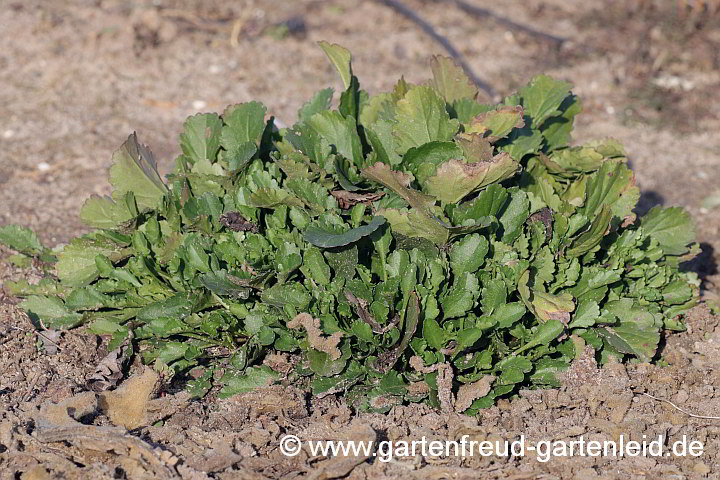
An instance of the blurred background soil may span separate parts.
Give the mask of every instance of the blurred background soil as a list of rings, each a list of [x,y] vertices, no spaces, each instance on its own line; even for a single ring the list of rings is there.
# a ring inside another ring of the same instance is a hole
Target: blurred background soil
[[[448,53],[437,40],[386,2],[345,0],[133,1],[98,0],[0,1],[0,224],[17,223],[33,228],[47,245],[55,246],[86,230],[76,213],[89,194],[108,194],[107,170],[112,152],[133,130],[154,151],[162,172],[167,172],[179,151],[177,137],[187,116],[198,111],[221,111],[229,104],[259,99],[283,126],[293,124],[297,109],[316,91],[329,85],[339,90],[342,83],[316,43],[319,39],[342,44],[353,52],[353,67],[363,88],[375,92],[391,88],[401,74],[414,83],[429,78],[429,56]],[[401,407],[389,416],[355,416],[343,403],[314,401],[301,407],[297,419],[280,410],[258,415],[247,410],[254,400],[183,405],[168,415],[167,427],[151,427],[137,434],[153,445],[176,453],[188,470],[173,467],[182,478],[290,478],[291,472],[319,477],[474,478],[482,471],[484,477],[529,478],[661,478],[717,478],[720,473],[719,421],[690,419],[664,404],[628,394],[630,386],[671,398],[704,416],[720,413],[720,331],[715,318],[704,308],[695,315],[696,328],[668,340],[668,369],[646,366],[619,367],[587,388],[535,393],[492,409],[481,420],[449,419],[416,407]],[[720,4],[715,0],[573,0],[444,1],[402,0],[403,4],[422,17],[457,50],[477,76],[490,84],[498,95],[506,95],[541,71],[572,82],[585,108],[576,121],[575,141],[611,136],[620,140],[628,151],[642,195],[639,214],[656,205],[683,205],[694,215],[703,253],[690,267],[703,277],[705,299],[717,299],[720,220],[712,198],[720,188]],[[366,422],[379,436],[411,436],[423,429],[440,438],[456,435],[459,427],[510,436],[527,429],[559,436],[572,425],[583,425],[580,433],[614,435],[621,431],[696,435],[710,446],[701,459],[618,462],[571,459],[540,464],[526,459],[479,463],[457,461],[436,465],[404,458],[401,465],[366,462],[345,472],[324,468],[317,459],[296,457],[292,462],[276,455],[279,431],[306,432],[327,427],[342,432],[353,422]],[[129,478],[114,455],[87,459],[76,447],[18,447],[32,441],[32,415],[43,401],[60,401],[77,392],[103,353],[101,340],[80,331],[61,334],[59,354],[52,356],[38,349],[29,321],[14,308],[15,299],[0,295],[0,405],[0,478],[96,477]],[[218,450],[217,439],[235,456],[210,468],[206,449]],[[30,276],[0,261],[0,281]],[[243,425],[219,421],[218,408]],[[251,426],[259,441],[249,440]]]

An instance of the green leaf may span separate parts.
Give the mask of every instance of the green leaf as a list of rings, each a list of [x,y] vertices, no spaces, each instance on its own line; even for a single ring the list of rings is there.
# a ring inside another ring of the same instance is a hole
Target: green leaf
[[[331,44],[321,40],[318,44],[323,50],[331,62],[335,67],[343,80],[344,88],[346,89],[350,88],[352,75],[351,62],[352,57],[350,51],[343,47],[337,44]]]
[[[145,306],[137,312],[137,319],[142,322],[150,322],[162,318],[184,319],[191,314],[193,307],[193,298],[185,293],[179,293],[161,300],[156,301]]]
[[[306,178],[296,177],[287,180],[284,185],[298,197],[311,209],[316,213],[320,213],[337,208],[337,202],[331,195],[330,197],[328,190],[316,182],[312,182]]]
[[[326,285],[330,283],[331,275],[330,267],[326,262],[320,250],[316,248],[311,247],[304,252],[303,259],[303,266],[301,269],[306,277],[310,278],[314,282],[319,285]]]
[[[479,339],[483,337],[484,333],[483,329],[479,328],[471,327],[473,328],[466,328],[458,332],[457,336],[457,340],[456,347],[454,355],[456,357],[462,353],[465,350],[472,347]]]
[[[457,159],[463,158],[463,152],[454,142],[431,142],[418,147],[413,147],[407,151],[403,158],[403,168],[408,169],[415,177],[419,184],[424,184],[428,177],[435,175],[437,167],[447,161],[454,158]]]
[[[462,224],[469,220],[478,220],[485,217],[497,217],[502,208],[506,205],[509,195],[508,191],[499,184],[494,184],[489,186],[478,194],[476,198],[468,202],[466,202],[453,209],[449,214],[455,225]]]
[[[283,205],[300,207],[304,206],[303,202],[293,195],[284,190],[276,188],[263,187],[250,195],[248,199],[249,206],[264,208],[274,208]]]
[[[496,367],[502,372],[495,383],[496,388],[501,385],[512,385],[523,382],[525,378],[525,374],[531,371],[533,366],[531,361],[525,357],[517,356],[511,356],[498,363]]]
[[[168,190],[157,171],[155,159],[148,147],[139,143],[134,132],[113,155],[113,164],[110,169],[109,180],[114,189],[112,195],[113,199],[117,202],[122,202],[128,192],[132,192],[138,207],[153,209],[160,207]]]
[[[128,222],[134,218],[133,214],[129,209],[125,201],[116,202],[111,198],[106,196],[102,197],[94,195],[86,200],[82,207],[79,215],[82,221],[87,225],[94,228],[107,229],[113,229]]]
[[[345,369],[347,362],[347,357],[345,356],[335,360],[328,354],[311,348],[309,348],[307,352],[307,356],[309,360],[311,370],[316,374],[323,377],[330,377],[338,375]]]
[[[578,174],[594,172],[602,166],[606,159],[602,154],[593,148],[582,146],[580,147],[567,148],[555,152],[550,156],[541,156],[537,157],[543,164],[547,168],[550,173],[570,178],[575,178]]]
[[[335,275],[349,281],[355,276],[358,263],[358,249],[356,245],[350,247],[346,247],[333,251],[328,250],[323,253]]]
[[[479,293],[479,283],[476,276],[468,272],[465,272],[455,280],[452,287],[443,299],[441,303],[445,319],[460,317],[464,316],[466,312],[470,311],[473,307]]]
[[[523,106],[502,106],[497,109],[482,113],[476,116],[467,127],[465,131],[470,134],[479,134],[493,142],[505,137],[515,128],[521,129],[525,126]]]
[[[343,372],[337,376],[329,377],[316,376],[313,380],[311,386],[313,395],[321,395],[329,391],[336,392],[345,392],[362,378],[366,371],[359,363],[353,360]]]
[[[464,237],[459,242],[455,242],[450,252],[450,262],[453,273],[456,277],[460,277],[464,272],[475,273],[482,265],[488,252],[489,246],[487,239],[479,234],[472,234]]]
[[[315,226],[308,227],[304,233],[304,237],[307,242],[318,247],[325,248],[331,248],[348,245],[356,242],[362,238],[371,234],[386,223],[386,219],[380,216],[375,216],[369,224],[354,228],[340,234],[331,231],[327,231]]]
[[[276,285],[263,291],[260,298],[267,304],[279,307],[283,307],[286,305],[294,306],[298,311],[305,311],[310,303],[311,297],[305,288],[298,284],[294,283],[285,285]]]
[[[364,161],[361,142],[358,135],[354,118],[350,117],[343,117],[338,111],[322,111],[312,116],[306,123],[319,134],[329,145],[333,145],[341,155],[350,160],[356,165],[361,166]]]
[[[402,158],[396,151],[395,141],[392,133],[393,125],[390,121],[380,119],[369,126],[365,126],[365,134],[373,150],[376,154],[378,159],[382,162],[393,166],[397,166],[402,162]]]
[[[223,124],[221,118],[216,114],[212,113],[210,114],[199,114],[189,117],[185,122],[184,127],[184,131],[180,136],[181,147],[185,156],[194,162],[207,159],[213,163],[220,147],[220,134]]]
[[[507,287],[503,279],[490,280],[485,278],[482,282],[483,286],[482,291],[482,299],[481,301],[483,313],[490,314],[497,308],[506,304],[507,300]]]
[[[617,325],[597,329],[598,333],[604,337],[618,352],[636,355],[640,361],[647,362],[654,356],[660,340],[660,335],[659,331],[662,323],[657,320],[654,315],[638,305],[634,304],[633,299],[624,298],[605,303],[604,308],[617,317],[619,321]]]
[[[459,122],[465,124],[470,122],[473,118],[482,113],[489,111],[494,108],[490,105],[482,104],[470,98],[463,98],[453,102],[450,110],[454,112],[453,116],[459,120]]]
[[[630,222],[635,219],[635,215],[632,211],[635,207],[640,195],[638,187],[634,183],[634,176],[626,164],[620,161],[605,161],[600,168],[588,181],[586,189],[587,193],[587,198],[584,206],[578,209],[578,213],[582,214],[592,219],[601,212],[603,208],[608,207],[612,210],[613,225],[618,225],[624,221]]]
[[[569,94],[572,86],[570,83],[556,80],[546,75],[538,75],[533,78],[527,86],[519,90],[526,112],[533,120],[533,125],[537,127],[541,126],[548,117],[561,113],[559,109],[563,101]]]
[[[522,302],[512,302],[498,307],[493,313],[491,317],[496,324],[498,328],[509,328],[523,316],[527,312],[526,308]]]
[[[246,144],[249,142],[256,144],[259,142],[265,129],[265,119],[266,110],[265,106],[255,101],[228,106],[223,113],[222,117],[225,124],[222,128],[220,136],[220,143],[223,148],[231,154],[237,155],[237,152],[242,151],[248,152]]]
[[[591,294],[599,289],[604,293],[607,289],[606,286],[614,283],[620,281],[622,277],[618,272],[611,269],[595,267],[585,267],[579,280],[575,286],[570,289],[571,294],[579,299]]]
[[[331,153],[331,149],[328,143],[320,135],[316,130],[305,124],[302,124],[293,126],[293,129],[286,132],[286,137],[292,145],[310,158],[310,159],[321,167],[325,167],[326,162]]]
[[[641,225],[646,234],[658,242],[664,253],[668,255],[681,255],[689,251],[688,245],[695,241],[695,237],[694,228],[690,214],[681,207],[676,207],[664,208],[657,206],[649,211],[641,220]]]
[[[383,185],[388,188],[401,197],[412,207],[424,213],[435,203],[436,199],[423,193],[409,187],[411,181],[410,176],[399,171],[391,170],[389,166],[379,162],[362,170],[362,174],[367,178]]]
[[[521,166],[506,153],[502,153],[485,162],[467,163],[463,161],[452,159],[440,165],[437,169],[435,175],[427,179],[424,186],[429,194],[448,204],[457,203],[468,195],[488,185],[502,181],[513,176]]]
[[[445,108],[445,102],[435,92],[431,87],[417,86],[410,89],[404,97],[396,105],[396,122],[393,128],[397,153],[403,154],[413,147],[418,147],[426,143],[436,141],[450,141],[458,130],[458,123],[456,119],[451,120]]]
[[[423,332],[422,330],[423,337],[429,346],[438,351],[444,348],[447,338],[446,332],[442,328],[436,320],[427,318],[423,322]]]
[[[516,355],[534,347],[541,345],[547,345],[558,337],[564,332],[565,326],[562,321],[551,319],[546,322],[540,324],[532,334],[529,341],[520,348],[514,351],[513,354]]]
[[[407,237],[427,239],[436,245],[443,245],[448,242],[450,231],[437,221],[418,211],[413,209],[409,211],[406,209],[381,209],[376,212],[376,215],[386,218],[392,229],[392,233],[398,233]]]
[[[477,96],[478,92],[477,88],[460,66],[455,63],[453,59],[444,56],[434,55],[430,63],[433,76],[431,84],[436,91],[444,98],[447,103],[452,103],[457,100],[465,98],[473,99]]]
[[[583,255],[599,245],[608,230],[611,220],[611,209],[605,205],[601,211],[593,221],[589,230],[574,240],[572,248],[568,249],[566,253],[568,257],[577,257]]]
[[[417,294],[413,291],[409,297],[407,307],[405,311],[404,331],[403,336],[399,344],[391,350],[379,355],[375,368],[382,372],[386,372],[395,365],[398,359],[407,349],[416,331],[419,322],[420,312],[420,303]],[[442,336],[442,333],[436,330],[434,333],[428,332],[429,335],[437,334]],[[429,327],[439,329],[439,325],[436,324]],[[432,322],[435,320],[430,320],[426,319],[426,321]],[[436,340],[442,342],[441,337]]]
[[[302,106],[298,112],[299,121],[304,122],[310,119],[314,115],[323,111],[329,110],[333,94],[333,88],[327,88],[317,92],[310,100]]]
[[[224,157],[227,161],[229,170],[234,172],[242,170],[248,165],[258,150],[256,144],[253,142],[245,142],[234,146],[233,149],[227,152]]]
[[[45,248],[39,240],[36,234],[29,228],[17,225],[0,226],[0,243],[5,245],[21,253],[28,255],[37,255],[43,253]]]
[[[63,284],[76,287],[88,284],[97,278],[98,272],[95,259],[99,254],[115,262],[124,258],[130,253],[113,244],[93,237],[81,237],[72,240],[70,244],[64,246],[62,251],[58,253],[58,261],[55,265],[56,274]]]
[[[281,374],[273,371],[268,366],[264,366],[249,367],[243,375],[227,374],[222,378],[225,384],[219,393],[219,398],[227,398],[237,394],[241,394],[268,387],[281,378]]]
[[[110,297],[101,293],[95,288],[91,286],[74,289],[66,298],[66,307],[71,310],[75,311],[92,310],[97,310],[108,305],[113,301]]]
[[[663,287],[662,294],[664,302],[669,305],[679,305],[683,304],[691,299],[693,295],[692,289],[685,279],[681,280],[676,280]]]
[[[217,295],[224,296],[228,296],[240,299],[247,299],[250,293],[250,289],[235,282],[239,279],[229,276],[227,272],[221,271],[203,274],[200,278],[201,283],[209,290]]]
[[[83,318],[81,314],[71,312],[60,299],[56,297],[38,296],[32,295],[18,305],[33,318],[40,320],[46,328],[59,329],[67,329],[75,327],[83,322]]]
[[[520,190],[510,191],[510,201],[500,215],[499,220],[503,228],[502,241],[507,244],[512,244],[522,233],[524,225],[529,216],[529,201],[526,193]]]
[[[351,82],[349,87],[341,93],[340,100],[338,107],[338,111],[345,117],[353,120],[357,120],[361,103],[367,100],[367,92],[360,91],[357,77],[351,75]]]
[[[542,132],[548,152],[561,148],[566,147],[570,141],[571,132],[573,125],[574,117],[582,111],[582,103],[573,95],[568,95],[559,108],[562,112],[562,115],[553,117],[544,122],[542,126]]]
[[[513,129],[508,137],[500,140],[497,144],[500,146],[500,150],[506,152],[515,160],[519,162],[527,155],[539,153],[542,147],[543,139],[541,132],[526,125],[524,128],[517,128]]]
[[[562,386],[562,382],[558,378],[558,374],[565,372],[569,367],[569,363],[565,358],[559,359],[554,359],[545,357],[538,360],[536,364],[530,379],[531,382],[536,385],[546,385],[554,388],[558,388]]]
[[[578,328],[585,328],[593,326],[600,316],[600,309],[597,302],[589,299],[579,303],[579,304],[568,327],[569,329]]]

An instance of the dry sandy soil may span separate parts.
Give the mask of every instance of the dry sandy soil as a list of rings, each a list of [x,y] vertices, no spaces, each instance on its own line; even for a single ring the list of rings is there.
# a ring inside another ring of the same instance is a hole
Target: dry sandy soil
[[[41,349],[29,320],[15,308],[16,299],[0,293],[0,478],[219,478],[517,478],[720,478],[720,320],[703,305],[689,315],[687,332],[668,337],[664,352],[665,367],[644,364],[612,365],[598,372],[591,361],[577,367],[582,383],[571,381],[560,390],[528,391],[483,412],[478,418],[445,415],[417,406],[396,407],[387,415],[357,414],[335,397],[313,400],[287,387],[223,400],[189,402],[185,394],[153,389],[154,382],[138,376],[111,398],[84,393],[87,378],[106,353],[104,340],[79,330],[63,333]],[[340,83],[315,41],[339,42],[353,50],[355,70],[363,86],[372,91],[390,88],[402,72],[412,82],[428,77],[427,59],[444,49],[417,26],[381,2],[344,0],[256,1],[17,1],[0,1],[0,224],[17,223],[31,227],[51,247],[85,230],[75,214],[90,193],[109,193],[106,174],[111,152],[133,131],[152,147],[166,172],[178,150],[176,138],[185,117],[198,110],[220,111],[230,103],[259,99],[285,124],[292,124],[297,109],[315,90]],[[403,0],[456,46],[475,72],[503,95],[541,71],[572,81],[586,108],[576,127],[576,141],[612,135],[626,144],[642,192],[642,212],[657,204],[686,206],[695,218],[703,254],[689,266],[703,277],[705,300],[717,299],[718,212],[702,205],[717,190],[720,176],[720,95],[720,16],[711,12],[713,2],[688,1],[696,10],[676,6],[684,2],[653,0],[587,2],[544,0],[469,3],[562,39],[557,41],[518,29],[498,18],[471,15],[452,2]],[[461,439],[515,439],[523,433],[536,440],[609,439],[663,436],[669,445],[685,436],[705,444],[701,457],[625,458],[555,458],[544,464],[533,457],[401,458],[385,463],[373,458],[282,457],[278,440],[287,432],[305,439]],[[37,270],[21,271],[2,261],[10,251],[0,249],[0,281],[37,276]],[[115,416],[128,410],[143,419],[127,433]],[[685,411],[715,419],[692,417],[657,399],[670,400]]]

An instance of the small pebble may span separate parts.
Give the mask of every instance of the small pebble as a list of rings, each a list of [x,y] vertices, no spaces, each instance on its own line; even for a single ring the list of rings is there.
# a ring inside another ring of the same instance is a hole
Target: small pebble
[[[615,113],[615,108],[611,105],[606,105],[605,110],[607,114],[612,115]]]
[[[3,131],[2,136],[4,139],[8,139],[13,137],[15,135],[15,131],[11,129],[6,129],[8,130]]]
[[[218,65],[217,65],[214,64],[209,66],[209,73],[213,74],[217,74],[221,72],[222,70],[222,68]]]
[[[37,164],[37,169],[42,172],[48,171],[51,168],[49,164],[45,162],[41,162]]]
[[[200,110],[204,109],[207,105],[207,103],[205,101],[201,100],[196,100],[192,102],[192,108],[196,110]]]

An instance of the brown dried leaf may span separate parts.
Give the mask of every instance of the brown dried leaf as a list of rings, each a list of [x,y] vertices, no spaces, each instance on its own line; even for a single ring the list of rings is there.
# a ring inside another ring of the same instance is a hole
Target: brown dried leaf
[[[220,216],[219,220],[221,224],[234,231],[250,232],[257,233],[259,229],[258,225],[245,219],[239,212],[229,212]]]
[[[525,126],[524,115],[524,110],[522,106],[504,106],[497,109],[477,115],[466,129],[466,133],[474,133],[483,135],[488,141],[492,143],[508,135],[513,128],[521,128]]]
[[[416,208],[424,213],[435,203],[436,199],[421,192],[410,188],[411,178],[409,175],[402,172],[391,170],[390,166],[381,162],[378,162],[373,165],[364,169],[361,173],[367,178],[381,184],[388,188],[403,198],[411,207]]]
[[[508,153],[504,152],[494,156],[490,161],[483,161],[472,163],[467,163],[463,160],[451,159],[441,164],[436,170],[436,174],[426,180],[425,186],[429,194],[447,204],[457,203],[469,194],[488,185],[504,180],[514,175],[520,167],[519,163],[512,159]]]
[[[469,134],[464,133],[456,135],[455,142],[463,151],[465,157],[470,163],[484,161],[491,161],[493,156],[493,148],[488,139],[484,138],[479,134]]]
[[[551,208],[545,207],[530,216],[527,223],[542,222],[545,227],[545,236],[547,242],[552,236],[552,232],[553,218]]]
[[[133,335],[131,333],[120,346],[107,354],[99,363],[94,372],[88,379],[86,383],[88,388],[96,392],[102,392],[116,386],[123,377],[123,369],[125,364],[131,356],[132,350],[130,343]]]
[[[354,307],[357,314],[360,319],[369,324],[374,333],[382,334],[386,333],[398,324],[400,320],[400,316],[397,316],[388,324],[384,326],[379,324],[372,316],[368,309],[368,302],[363,299],[357,297],[349,291],[344,291],[346,298],[350,304]]]
[[[361,194],[350,192],[343,190],[336,190],[329,193],[336,199],[341,209],[348,209],[359,203],[369,204],[383,197],[386,193],[382,192],[370,193]]]

